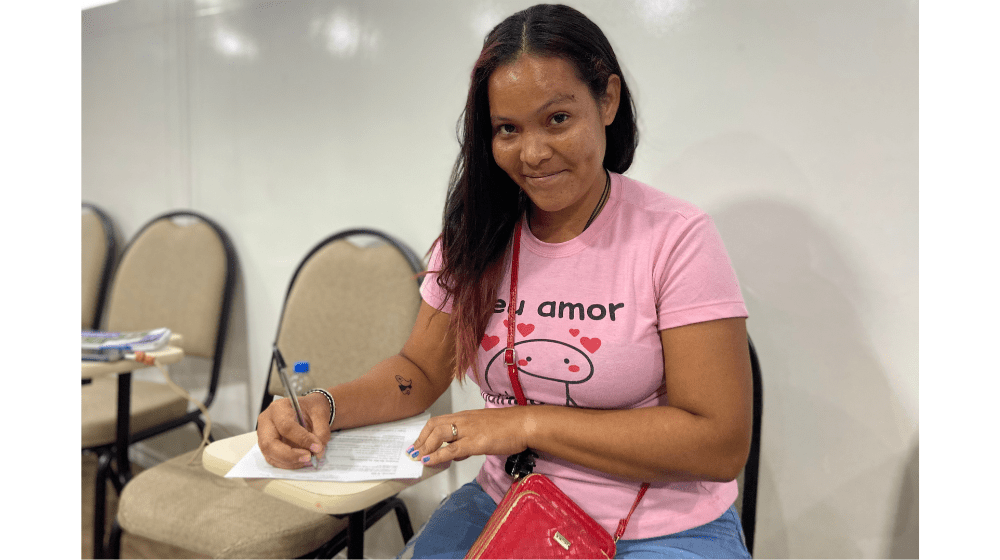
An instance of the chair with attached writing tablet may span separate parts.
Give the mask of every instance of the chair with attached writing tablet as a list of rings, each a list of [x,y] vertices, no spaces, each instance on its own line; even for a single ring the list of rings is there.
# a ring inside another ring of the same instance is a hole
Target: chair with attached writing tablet
[[[389,512],[395,511],[404,544],[413,533],[406,507],[397,496],[375,500],[350,515],[339,516],[321,513],[284,501],[249,486],[244,479],[222,477],[203,469],[200,453],[188,453],[140,473],[126,488],[122,495],[109,549],[117,556],[123,536],[135,535],[187,551],[194,557],[225,558],[266,558],[331,557],[346,547],[350,558],[361,558],[364,531]],[[287,291],[275,341],[287,362],[308,361],[313,384],[324,388],[356,378],[383,359],[397,353],[409,336],[420,306],[418,273],[424,269],[419,258],[408,248],[385,234],[370,230],[349,230],[326,238],[306,255],[293,275]],[[284,393],[271,361],[261,411],[276,397]],[[358,240],[370,242],[359,247]]]
[[[752,340],[748,337],[748,342],[751,365],[753,393],[753,408],[751,445],[747,462],[738,479],[740,490],[740,499],[737,503],[748,551],[753,554],[756,518],[758,478],[760,458],[760,446],[763,400],[762,375],[757,353]]]
[[[188,211],[175,211],[156,217],[141,228],[124,250],[110,286],[104,330],[130,332],[166,327],[179,334],[185,361],[207,360],[206,373],[193,381],[208,394],[201,400],[206,407],[211,404],[218,384],[237,267],[235,252],[226,233],[207,217]],[[109,480],[119,495],[132,478],[127,452],[131,444],[191,423],[203,430],[205,423],[200,410],[189,406],[187,399],[167,384],[151,380],[133,380],[131,372],[96,377],[92,383],[82,386],[82,450],[97,455],[93,533],[94,557],[103,557],[104,545],[106,487]],[[191,367],[200,375],[201,367]]]

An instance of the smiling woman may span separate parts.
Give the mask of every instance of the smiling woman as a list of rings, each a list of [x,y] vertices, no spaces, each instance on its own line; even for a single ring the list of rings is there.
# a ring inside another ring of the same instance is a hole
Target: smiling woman
[[[379,363],[360,379],[328,389],[337,404],[333,430],[410,417],[426,410],[457,379],[471,378],[481,389],[486,407],[431,418],[407,453],[430,467],[476,455],[486,456],[478,476],[449,497],[402,552],[403,557],[461,557],[466,555],[513,482],[505,468],[507,458],[535,454],[537,467],[609,534],[620,530],[617,557],[749,557],[733,503],[737,493],[736,477],[746,460],[750,436],[751,390],[744,303],[726,251],[710,218],[696,207],[625,176],[637,146],[635,109],[618,60],[600,28],[580,12],[562,5],[538,5],[508,17],[488,34],[473,70],[460,133],[462,147],[452,171],[440,238],[432,249],[418,320],[400,353]],[[258,441],[267,461],[279,467],[300,468],[330,440],[326,425],[303,429],[282,399],[259,415]],[[311,418],[328,418],[327,400],[315,394],[299,401]],[[634,510],[627,527],[618,525],[632,505]]]
[[[621,82],[617,75],[609,76],[606,92],[596,100],[570,63],[560,57],[526,55],[496,70],[489,81],[490,112],[493,129],[492,151],[497,164],[527,195],[531,203],[529,221],[535,237],[550,243],[568,241],[582,232],[606,191],[610,180],[603,166],[606,143],[604,129],[614,121],[619,102]]]
[[[615,52],[599,27],[578,11],[564,6],[539,5],[507,18],[489,33],[474,68],[461,125],[462,148],[452,173],[441,240],[444,255],[440,277],[455,305],[451,331],[456,340],[457,374],[460,379],[475,362],[476,346],[490,316],[483,307],[494,298],[501,279],[504,255],[508,254],[515,224],[525,212],[533,213],[532,232],[550,243],[574,237],[589,221],[584,213],[597,217],[603,192],[593,193],[595,185],[610,187],[609,172],[624,173],[631,165],[638,142],[635,108]],[[542,186],[549,181],[560,184],[549,190]],[[561,197],[543,193],[559,190]],[[529,196],[533,185],[537,198]],[[563,142],[552,142],[557,134]]]

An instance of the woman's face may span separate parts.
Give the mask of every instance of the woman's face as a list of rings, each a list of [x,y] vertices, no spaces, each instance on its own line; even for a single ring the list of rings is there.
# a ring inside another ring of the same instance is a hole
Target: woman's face
[[[586,84],[577,78],[573,65],[562,58],[524,55],[511,63],[500,67],[489,78],[488,93],[493,135],[492,148],[496,163],[527,193],[539,217],[586,222],[601,196],[607,179],[602,165],[606,147],[605,126],[611,124],[617,111],[620,92],[620,79],[613,74],[609,81],[607,94],[600,100],[595,100]]]

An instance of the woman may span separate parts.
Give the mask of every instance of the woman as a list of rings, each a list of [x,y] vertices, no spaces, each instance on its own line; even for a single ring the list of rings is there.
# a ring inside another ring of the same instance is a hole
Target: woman
[[[535,471],[547,475],[611,534],[632,505],[642,481],[651,482],[618,546],[618,557],[748,557],[735,509],[736,477],[745,463],[750,441],[751,391],[744,304],[724,247],[709,217],[693,206],[619,174],[629,168],[637,143],[634,106],[615,54],[601,30],[581,13],[564,6],[539,5],[510,16],[488,35],[474,69],[464,117],[462,148],[452,174],[440,242],[434,246],[418,319],[404,348],[355,381],[328,389],[336,403],[334,430],[405,418],[425,411],[455,379],[470,375],[483,392],[486,408],[431,418],[408,453],[430,466],[483,454],[486,462],[476,479],[453,493],[407,546],[403,557],[462,557],[512,482],[502,469],[506,458],[529,447],[539,454]],[[309,464],[310,451],[321,454],[329,438],[330,405],[322,394],[300,399],[311,420],[311,432],[298,426],[288,404],[279,399],[260,415],[257,431],[261,449],[271,465],[295,469]],[[508,305],[516,305],[518,375],[531,406],[517,406],[503,360]],[[521,223],[517,302],[508,300],[514,230]],[[414,381],[404,394],[395,381],[397,375]]]

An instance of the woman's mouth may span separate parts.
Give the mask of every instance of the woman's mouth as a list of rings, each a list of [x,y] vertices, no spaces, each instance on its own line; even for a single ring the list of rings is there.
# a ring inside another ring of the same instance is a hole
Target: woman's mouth
[[[528,175],[528,174],[523,175],[525,179],[525,181],[534,186],[542,186],[562,176],[563,171],[558,171],[553,173],[541,173]]]

